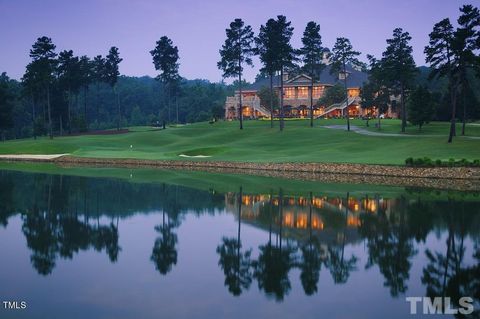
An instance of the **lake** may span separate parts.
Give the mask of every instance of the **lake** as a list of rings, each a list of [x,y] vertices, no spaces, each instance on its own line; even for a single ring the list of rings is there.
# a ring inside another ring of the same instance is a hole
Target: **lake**
[[[451,297],[450,308],[459,309],[460,297],[472,297],[476,316],[480,310],[480,196],[476,193],[355,184],[327,184],[260,177],[140,169],[60,168],[49,166],[21,171],[4,166],[0,173],[0,300],[26,304],[26,309],[0,309],[0,318],[346,318],[413,318],[406,297]],[[466,317],[460,313],[439,318]],[[416,311],[422,313],[421,300]]]

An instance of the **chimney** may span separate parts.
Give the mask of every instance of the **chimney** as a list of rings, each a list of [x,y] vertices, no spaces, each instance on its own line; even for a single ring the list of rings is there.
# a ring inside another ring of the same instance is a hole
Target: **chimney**
[[[288,71],[284,71],[283,74],[283,80],[284,82],[288,80],[289,79],[289,75]]]

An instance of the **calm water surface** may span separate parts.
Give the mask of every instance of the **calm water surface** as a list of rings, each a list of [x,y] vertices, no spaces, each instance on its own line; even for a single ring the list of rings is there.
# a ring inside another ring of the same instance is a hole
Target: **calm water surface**
[[[0,171],[0,300],[27,301],[27,310],[0,310],[0,318],[378,318],[412,318],[405,296],[451,296],[454,305],[460,296],[474,296],[476,309],[480,311],[480,199],[475,194],[443,193],[414,189],[403,189],[398,192],[362,191],[362,186],[355,186],[355,192],[298,192],[272,180],[270,191],[257,192],[254,187],[234,186],[235,191],[223,192],[213,189],[204,190],[162,183],[133,183],[121,179],[81,177]]]

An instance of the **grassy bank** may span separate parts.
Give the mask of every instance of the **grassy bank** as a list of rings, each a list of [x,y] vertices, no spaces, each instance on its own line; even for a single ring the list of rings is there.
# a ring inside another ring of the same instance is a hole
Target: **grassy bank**
[[[309,196],[310,192],[315,196],[344,196],[348,192],[350,196],[379,196],[385,198],[392,198],[402,196],[416,199],[420,196],[425,199],[450,199],[478,200],[478,192],[464,192],[449,190],[415,188],[408,188],[397,186],[343,183],[328,183],[316,181],[309,181],[237,174],[214,173],[198,171],[168,170],[141,168],[130,169],[124,168],[61,167],[51,163],[10,163],[0,162],[0,171],[20,171],[20,172],[96,178],[110,178],[119,179],[133,183],[141,183],[166,184],[182,186],[218,193],[237,192],[241,186],[245,194],[278,194],[280,187],[285,195],[294,196]]]
[[[0,154],[46,154],[69,153],[73,156],[103,158],[133,158],[159,160],[189,159],[178,156],[182,154],[193,156],[200,155],[211,156],[200,160],[262,162],[314,162],[386,164],[403,164],[407,157],[426,157],[445,160],[450,158],[471,160],[480,158],[480,139],[472,139],[458,136],[452,144],[447,144],[448,123],[436,123],[425,126],[422,133],[415,137],[393,136],[369,136],[356,133],[325,128],[326,125],[345,124],[340,120],[316,120],[315,128],[308,127],[308,120],[288,121],[284,132],[279,132],[278,128],[271,129],[269,121],[245,121],[245,130],[238,130],[238,122],[200,123],[184,126],[170,127],[165,130],[150,130],[146,128],[135,128],[131,133],[115,135],[92,135],[61,137],[50,140],[46,138],[9,141],[0,144]],[[383,120],[383,132],[400,132],[399,120]],[[473,136],[480,136],[480,127],[476,125],[469,125],[467,133]],[[418,128],[408,127],[409,134],[418,134]],[[364,121],[354,120],[353,125],[365,127]],[[372,120],[369,130],[375,131]]]

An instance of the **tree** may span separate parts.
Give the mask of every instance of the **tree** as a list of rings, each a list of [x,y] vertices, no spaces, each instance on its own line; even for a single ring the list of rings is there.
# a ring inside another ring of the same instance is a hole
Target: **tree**
[[[37,39],[37,40],[33,45],[30,51],[30,56],[35,66],[33,69],[37,73],[35,76],[43,88],[46,94],[48,121],[48,129],[50,138],[53,138],[52,116],[51,111],[51,87],[55,79],[54,74],[56,66],[56,59],[55,46],[50,38],[44,36]]]
[[[363,65],[357,58],[361,53],[357,51],[354,51],[349,39],[342,37],[337,38],[333,48],[332,49],[332,53],[330,57],[332,65],[330,70],[331,74],[337,75],[341,73],[343,77],[344,83],[344,94],[346,106],[347,130],[350,131],[350,123],[348,111],[348,94],[347,79],[348,77],[346,68],[348,64],[354,67],[362,67]]]
[[[320,33],[320,25],[311,20],[307,25],[302,38],[302,42],[303,46],[300,51],[304,65],[303,68],[311,78],[310,87],[310,126],[313,127],[313,85],[315,80],[319,80],[320,75],[326,65],[322,63],[325,50],[322,45],[322,39]]]
[[[264,94],[263,100],[268,102],[270,112],[271,128],[273,128],[273,115],[275,106],[274,101],[279,97],[274,93],[273,84],[273,77],[275,73],[279,68],[276,64],[276,47],[278,39],[276,28],[276,21],[273,19],[269,19],[266,24],[261,26],[258,37],[255,38],[257,53],[263,65],[260,72],[268,75],[270,80],[270,88],[269,93],[270,97],[268,97]],[[261,105],[266,107],[266,103]]]
[[[96,97],[95,101],[96,115],[96,119],[98,125],[99,117],[99,87],[100,83],[105,82],[106,78],[105,79],[106,73],[105,66],[106,62],[105,58],[102,57],[102,55],[99,55],[95,56],[92,62],[92,82],[95,83],[96,89]]]
[[[414,125],[418,125],[420,131],[424,124],[428,124],[433,117],[435,109],[435,104],[433,99],[433,95],[429,92],[427,88],[422,86],[418,86],[410,95],[407,103],[408,111],[408,121]]]
[[[79,66],[78,70],[79,72],[79,83],[83,90],[84,113],[85,126],[88,130],[87,104],[87,95],[89,86],[92,82],[93,78],[93,64],[91,60],[86,56],[81,56],[79,60]]]
[[[386,80],[386,84],[394,95],[400,95],[401,103],[402,122],[401,131],[405,132],[407,123],[406,104],[406,95],[408,91],[413,85],[417,71],[415,63],[412,54],[412,47],[408,42],[412,39],[408,32],[404,32],[402,28],[396,28],[393,32],[393,36],[391,39],[387,39],[387,47],[383,54],[381,62],[384,76]]]
[[[10,80],[4,71],[0,76],[0,133],[2,137],[2,140],[5,140],[5,136],[6,130],[13,126],[13,121],[12,114],[14,97],[10,89]]]
[[[377,126],[379,130],[381,127],[381,113],[386,112],[388,108],[389,98],[388,90],[386,89],[385,84],[381,62],[376,59],[371,55],[367,55],[369,62],[368,77],[368,81],[364,83],[361,89],[360,95],[362,100],[361,104],[362,108],[366,109],[371,108],[376,108],[377,110],[378,125]],[[367,127],[368,125],[369,117],[367,119]]]
[[[291,22],[287,20],[285,16],[279,14],[276,21],[276,32],[278,39],[275,46],[274,52],[276,53],[275,58],[275,65],[279,68],[280,74],[280,131],[283,131],[284,125],[284,111],[283,107],[284,103],[284,92],[283,88],[284,82],[283,76],[285,70],[291,69],[295,67],[295,63],[298,59],[298,53],[292,46],[290,42],[294,29],[295,28],[291,27]]]
[[[38,125],[38,121],[36,113],[36,103],[39,99],[39,95],[42,90],[40,80],[38,77],[40,73],[36,70],[39,63],[31,62],[26,66],[26,70],[21,80],[23,88],[23,93],[28,96],[29,94],[32,105],[32,131],[34,139],[36,139],[36,137],[39,132]]]
[[[278,95],[274,94],[271,93],[271,89],[265,86],[260,88],[261,89],[257,91],[257,96],[259,97],[260,101],[260,105],[271,110],[271,115],[273,115],[273,110],[278,108],[279,104],[279,100]]]
[[[168,96],[168,119],[170,122],[170,103],[171,105],[170,97],[173,90],[175,92],[176,110],[176,120],[178,123],[178,114],[177,91],[179,76],[178,71],[179,65],[178,60],[179,58],[177,46],[174,46],[172,41],[166,36],[162,36],[156,43],[156,47],[149,52],[152,56],[154,65],[156,70],[160,71],[160,74],[155,78],[165,84],[169,93]]]
[[[339,103],[343,101],[345,96],[344,87],[343,89],[341,85],[336,84],[325,91],[325,93],[317,102],[318,105],[327,106],[329,106],[333,104]]]
[[[60,52],[58,56],[58,61],[57,72],[60,86],[67,94],[67,113],[68,125],[69,133],[71,133],[72,125],[71,117],[72,101],[73,100],[72,95],[73,91],[78,91],[79,62],[79,58],[73,55],[73,50],[65,50]]]
[[[425,47],[426,62],[430,64],[433,69],[430,78],[447,77],[449,81],[449,86],[451,106],[451,121],[448,142],[451,143],[456,133],[456,111],[458,96],[461,86],[464,92],[467,87],[467,69],[473,69],[479,72],[479,60],[475,53],[478,49],[480,45],[478,26],[480,19],[478,9],[470,5],[464,5],[460,10],[462,14],[458,19],[459,27],[455,31],[448,18],[442,20],[434,25],[433,31],[429,35],[430,38],[429,45]],[[467,112],[464,105],[464,114]]]
[[[239,91],[239,111],[240,129],[243,129],[243,116],[242,93],[242,84],[243,64],[254,66],[251,58],[255,51],[253,44],[254,40],[254,34],[250,25],[245,25],[242,19],[237,18],[237,19],[230,23],[230,28],[226,30],[226,35],[227,37],[219,52],[220,52],[221,59],[217,64],[218,68],[223,71],[223,77],[238,77]]]
[[[117,47],[110,47],[109,53],[106,57],[105,66],[105,80],[111,87],[113,92],[116,97],[117,103],[117,130],[120,130],[120,125],[121,117],[119,97],[118,93],[116,89],[119,74],[119,64],[123,59],[119,57],[119,51]]]
[[[461,87],[462,95],[464,97],[469,88],[468,85],[468,77],[467,79],[469,69],[473,70],[478,74],[480,74],[480,57],[476,54],[480,48],[480,13],[479,9],[470,5],[464,5],[460,10],[462,14],[457,20],[459,27],[455,33],[455,40],[454,51],[458,53],[459,67],[457,71],[459,74],[459,79]],[[465,135],[465,131],[467,112],[466,108],[467,104],[463,103],[462,135]]]

